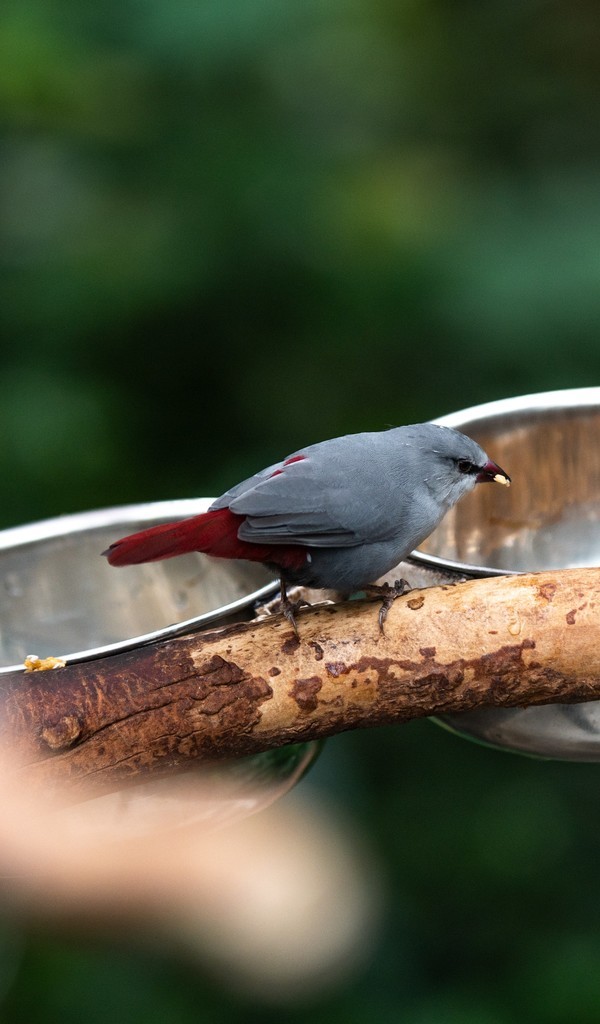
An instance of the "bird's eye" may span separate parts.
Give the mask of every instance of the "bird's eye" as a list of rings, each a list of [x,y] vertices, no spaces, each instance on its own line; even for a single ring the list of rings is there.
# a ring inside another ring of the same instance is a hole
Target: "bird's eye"
[[[457,466],[460,473],[467,474],[473,472],[476,468],[473,463],[467,460],[462,459],[458,461]]]

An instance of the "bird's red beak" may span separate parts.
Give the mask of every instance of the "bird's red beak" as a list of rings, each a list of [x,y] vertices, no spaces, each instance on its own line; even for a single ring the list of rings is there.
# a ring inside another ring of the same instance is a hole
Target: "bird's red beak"
[[[497,464],[490,460],[485,465],[478,474],[476,478],[477,482],[496,482],[508,487],[511,485],[511,479]]]

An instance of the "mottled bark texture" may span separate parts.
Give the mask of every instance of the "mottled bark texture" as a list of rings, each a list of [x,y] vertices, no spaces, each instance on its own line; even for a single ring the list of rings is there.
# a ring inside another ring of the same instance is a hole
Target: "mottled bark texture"
[[[0,724],[2,741],[22,779],[44,786],[71,784],[74,792],[93,783],[105,791],[191,767],[198,762],[213,762],[343,731],[487,705],[503,707],[600,699],[600,569],[583,569],[482,580],[412,592],[397,600],[388,615],[384,637],[378,632],[378,603],[354,602],[305,610],[298,615],[299,642],[282,616],[161,643],[109,658],[43,672],[9,674],[0,681]]]

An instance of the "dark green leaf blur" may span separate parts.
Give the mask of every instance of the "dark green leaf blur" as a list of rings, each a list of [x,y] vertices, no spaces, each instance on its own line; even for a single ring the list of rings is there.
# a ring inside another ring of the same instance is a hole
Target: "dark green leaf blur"
[[[342,433],[421,420],[486,400],[547,389],[597,384],[600,376],[600,13],[590,0],[396,0],[4,0],[0,17],[0,527],[104,505],[219,493],[232,483],[304,444]],[[597,1024],[600,1014],[600,911],[596,880],[599,857],[597,766],[536,762],[470,745],[425,722],[331,739],[305,785],[317,787],[359,824],[384,871],[387,904],[382,931],[371,961],[324,998],[275,1010],[222,990],[195,965],[130,944],[34,930],[25,939],[0,1012],[3,1022],[237,1024],[247,1021],[442,1024]]]

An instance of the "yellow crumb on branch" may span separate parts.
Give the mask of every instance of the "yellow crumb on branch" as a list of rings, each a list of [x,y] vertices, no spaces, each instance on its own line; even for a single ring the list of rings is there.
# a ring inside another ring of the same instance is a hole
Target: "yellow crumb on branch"
[[[35,655],[27,655],[24,661],[24,668],[26,672],[44,671],[59,668],[65,667],[66,661],[64,658],[51,656],[42,659]]]

